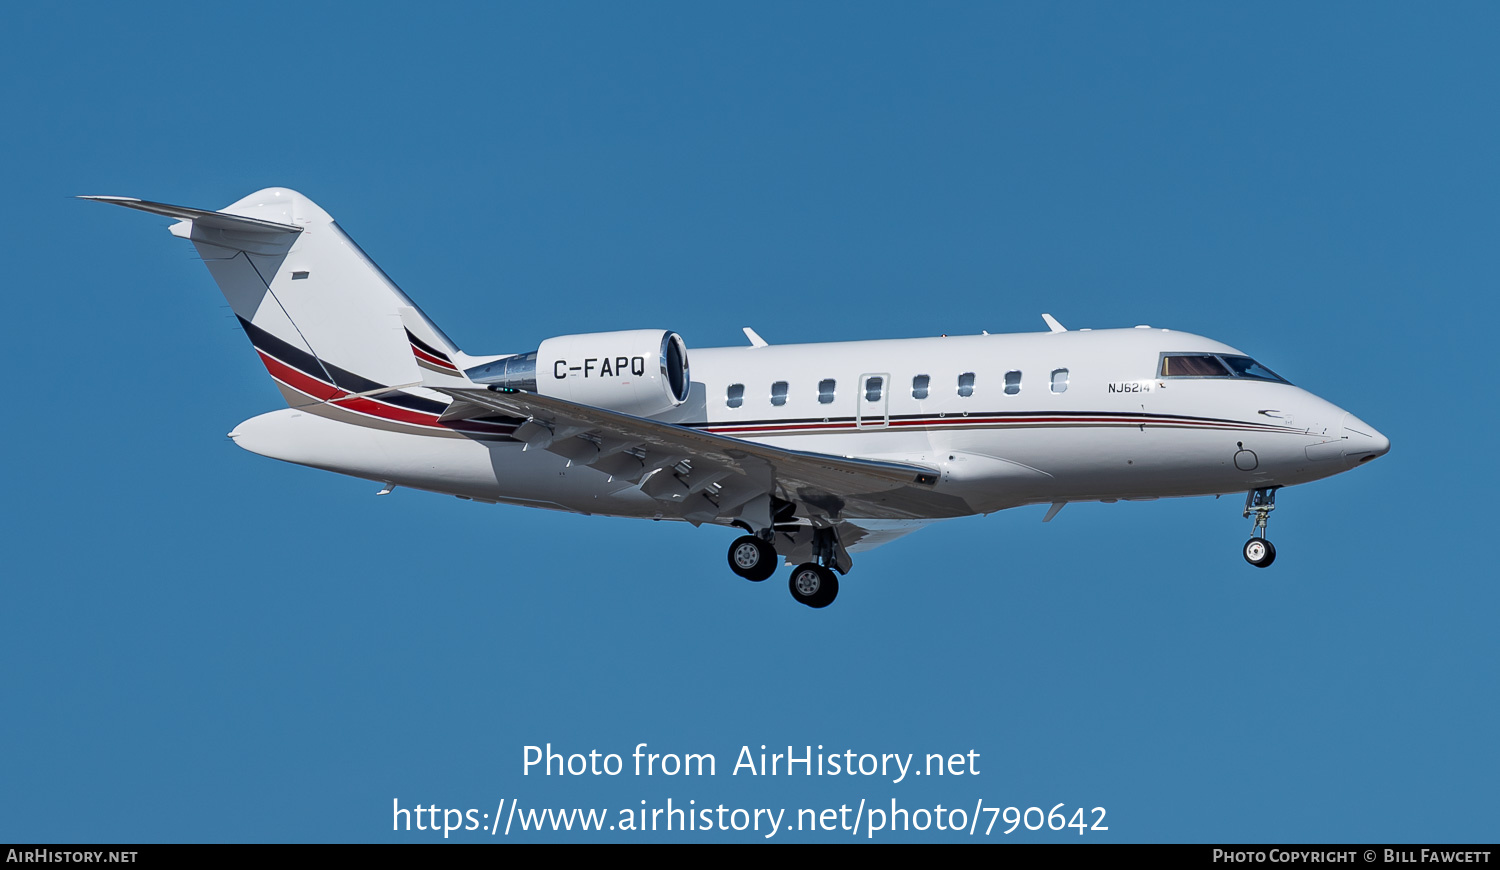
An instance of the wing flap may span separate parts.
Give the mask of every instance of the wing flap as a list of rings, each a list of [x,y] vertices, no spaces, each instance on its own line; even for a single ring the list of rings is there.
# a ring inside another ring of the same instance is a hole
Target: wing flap
[[[761,463],[785,464],[799,482],[859,492],[880,491],[908,485],[930,486],[937,482],[937,471],[927,467],[872,460],[855,459],[810,452],[788,450],[548,397],[527,393],[493,391],[480,388],[438,388],[451,398],[488,408],[500,413],[525,417],[540,426],[550,422],[554,441],[562,429],[576,429],[575,435],[585,431],[601,431],[626,440],[634,440],[669,453],[685,453],[690,457],[743,469]]]
[[[934,492],[938,471],[923,466],[791,450],[530,393],[473,388],[438,387],[438,391],[463,404],[462,414],[475,407],[528,420],[513,436],[527,442],[527,449],[546,449],[621,480],[627,480],[689,520],[702,521],[734,516],[739,508],[759,495],[771,494],[803,505],[807,514],[816,513],[836,520],[844,513],[897,519],[966,514],[969,508],[957,499]]]

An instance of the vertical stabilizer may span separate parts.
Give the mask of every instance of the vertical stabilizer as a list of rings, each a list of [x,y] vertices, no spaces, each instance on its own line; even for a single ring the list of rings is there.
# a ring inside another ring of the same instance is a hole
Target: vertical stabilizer
[[[350,393],[369,393],[383,388],[408,386],[422,381],[421,362],[457,373],[465,358],[452,343],[321,207],[299,193],[285,188],[265,188],[217,212],[118,197],[88,198],[181,219],[170,231],[192,242],[291,406],[319,404]]]

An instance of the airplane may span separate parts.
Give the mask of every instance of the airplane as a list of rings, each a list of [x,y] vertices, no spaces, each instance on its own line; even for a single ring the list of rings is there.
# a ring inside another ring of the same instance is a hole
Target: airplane
[[[317,204],[287,188],[266,188],[216,212],[112,195],[80,197],[177,219],[169,232],[194,244],[289,407],[244,420],[229,435],[237,445],[260,455],[382,483],[381,495],[403,486],[480,502],[738,528],[726,558],[733,574],[759,583],[787,563],[792,598],[815,609],[832,604],[855,555],[941,520],[1045,503],[1047,523],[1067,504],[1247,493],[1243,517],[1254,521],[1241,555],[1250,565],[1267,568],[1277,556],[1266,529],[1279,489],[1344,472],[1389,452],[1389,439],[1354,415],[1298,387],[1234,347],[1198,335],[1151,327],[1068,330],[1046,313],[1047,332],[773,345],[745,326],[748,345],[693,350],[670,329],[645,329],[549,337],[527,352],[473,356],[460,350]]]

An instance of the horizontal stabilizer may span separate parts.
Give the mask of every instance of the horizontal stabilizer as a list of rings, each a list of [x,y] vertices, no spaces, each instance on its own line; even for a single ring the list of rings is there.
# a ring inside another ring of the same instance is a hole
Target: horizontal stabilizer
[[[193,221],[196,226],[206,228],[272,234],[295,234],[303,232],[301,227],[219,212],[167,204],[127,197],[109,196],[80,196],[78,198],[111,204],[174,218]]]

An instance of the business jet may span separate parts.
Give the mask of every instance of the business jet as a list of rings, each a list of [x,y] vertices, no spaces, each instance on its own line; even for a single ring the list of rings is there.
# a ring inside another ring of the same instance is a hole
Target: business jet
[[[728,546],[729,569],[749,581],[764,581],[785,561],[793,599],[816,609],[832,603],[853,557],[939,520],[1046,504],[1045,523],[1068,504],[1247,493],[1243,516],[1254,521],[1242,557],[1262,569],[1277,557],[1266,528],[1279,489],[1341,473],[1387,453],[1390,441],[1356,416],[1304,390],[1233,347],[1197,335],[1150,327],[1069,330],[1045,313],[1046,332],[772,346],[746,326],[747,346],[693,350],[669,329],[643,329],[550,337],[528,352],[472,356],[460,350],[317,204],[293,190],[269,187],[216,212],[111,195],[82,197],[176,219],[169,232],[194,244],[289,407],[245,420],[229,434],[236,444],[256,454],[382,483],[381,495],[403,486],[484,502],[737,528],[743,533]]]

